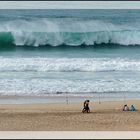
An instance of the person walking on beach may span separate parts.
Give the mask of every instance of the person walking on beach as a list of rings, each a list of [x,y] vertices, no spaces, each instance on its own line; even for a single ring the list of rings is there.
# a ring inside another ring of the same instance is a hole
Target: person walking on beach
[[[83,113],[87,112],[88,114],[90,111],[89,104],[89,100],[85,100],[84,103],[84,107],[82,111]]]

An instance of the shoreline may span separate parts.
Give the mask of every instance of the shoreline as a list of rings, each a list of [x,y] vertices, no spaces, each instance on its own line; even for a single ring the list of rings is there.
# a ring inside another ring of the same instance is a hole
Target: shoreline
[[[92,96],[86,95],[75,95],[77,96],[69,95],[54,95],[38,96],[24,96],[10,95],[12,96],[6,95],[1,95],[0,98],[0,105],[3,104],[49,104],[58,103],[62,104],[63,102],[63,104],[76,103],[84,102],[84,100],[88,100],[87,99],[91,101],[91,102],[95,102],[99,103],[104,102],[114,102],[119,101],[124,102],[128,100],[140,100],[140,98],[132,97],[134,98],[130,97],[126,97],[122,96],[117,97],[111,96],[96,96],[90,95]]]
[[[134,105],[138,111],[134,112],[129,111],[127,112],[123,112],[122,109],[124,102],[122,101],[111,101],[101,102],[100,104],[97,102],[90,102],[90,107],[91,113],[83,113],[81,112],[83,107],[83,102],[77,103],[71,103],[67,104],[63,103],[55,103],[43,104],[45,103],[39,104],[1,104],[0,107],[0,131],[132,131],[136,131],[140,130],[140,112],[139,110],[140,106],[140,102],[137,100],[130,100],[125,102],[129,107],[131,104],[135,104]]]

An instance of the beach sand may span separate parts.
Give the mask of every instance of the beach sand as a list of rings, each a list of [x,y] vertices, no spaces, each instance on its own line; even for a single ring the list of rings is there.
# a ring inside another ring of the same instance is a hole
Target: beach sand
[[[91,113],[81,113],[81,111],[83,107],[83,103],[75,103],[63,104],[59,103],[59,104],[54,103],[48,104],[14,104],[0,105],[0,131],[35,131],[33,130],[40,131],[94,131],[102,131],[125,130],[129,130],[131,131],[136,130],[140,130],[140,101],[138,100],[133,100],[129,101],[117,101],[113,102],[109,101],[99,103],[97,102],[90,102],[90,105]],[[124,112],[123,113],[122,108],[124,104],[128,104],[129,106],[133,103],[138,110],[139,111],[133,112]]]

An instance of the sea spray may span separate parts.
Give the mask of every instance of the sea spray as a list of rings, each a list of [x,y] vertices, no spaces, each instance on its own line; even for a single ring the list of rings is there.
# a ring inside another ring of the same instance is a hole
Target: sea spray
[[[72,19],[59,18],[55,19],[43,18],[44,19],[25,20],[21,20],[7,21],[3,23],[0,22],[0,42],[11,43],[22,46],[26,45],[29,46],[37,46],[46,45],[55,46],[59,46],[63,44],[71,46],[78,46],[84,44],[88,46],[89,45],[100,44],[104,43],[107,44],[113,43],[111,44],[132,45],[140,45],[140,38],[139,40],[140,32],[140,28],[139,26],[125,25],[127,24],[121,25],[115,24],[96,20],[90,19],[92,20],[86,20],[71,18]]]

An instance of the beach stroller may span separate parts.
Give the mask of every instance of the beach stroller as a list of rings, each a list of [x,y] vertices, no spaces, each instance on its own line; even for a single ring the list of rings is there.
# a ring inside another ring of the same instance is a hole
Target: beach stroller
[[[87,101],[84,101],[84,107],[82,111],[83,113],[87,112],[88,114],[90,112],[89,105],[89,100],[85,100]]]

